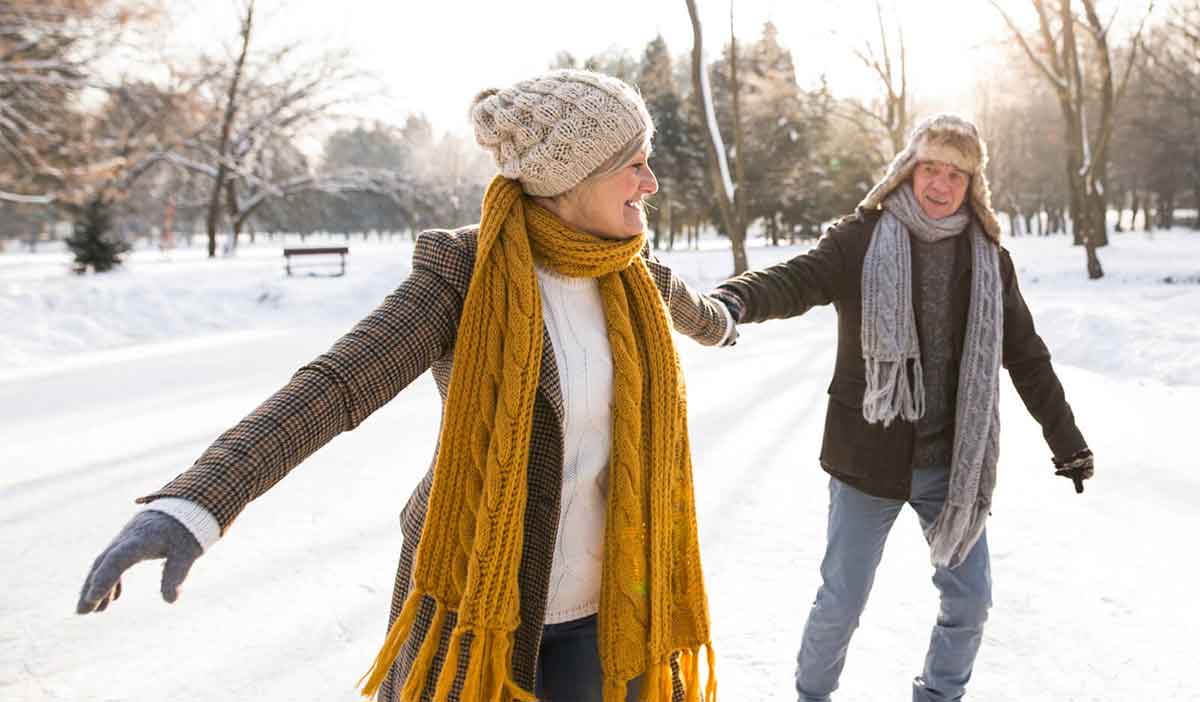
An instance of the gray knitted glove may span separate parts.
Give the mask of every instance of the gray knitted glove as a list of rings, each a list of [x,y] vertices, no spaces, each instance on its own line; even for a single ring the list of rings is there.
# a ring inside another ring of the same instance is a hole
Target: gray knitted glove
[[[193,563],[203,552],[201,546],[189,530],[173,517],[159,511],[147,510],[136,514],[94,562],[82,588],[77,608],[78,615],[102,610],[121,595],[120,577],[129,568],[140,561],[165,558],[161,588],[163,599],[171,604],[177,599],[179,587],[187,575]]]

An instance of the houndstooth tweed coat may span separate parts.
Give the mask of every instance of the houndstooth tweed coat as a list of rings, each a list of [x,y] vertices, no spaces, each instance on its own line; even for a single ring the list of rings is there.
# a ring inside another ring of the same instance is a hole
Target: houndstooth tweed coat
[[[448,391],[458,321],[472,275],[477,239],[477,228],[423,232],[416,243],[411,274],[381,305],[238,424],[221,435],[190,468],[160,490],[137,500],[142,503],[160,497],[178,497],[201,504],[215,516],[224,532],[248,503],[264,493],[307,457],[342,432],[353,429],[425,371],[431,369],[444,403]],[[533,689],[558,521],[563,457],[563,406],[551,339],[544,330],[542,358],[532,425],[523,548],[519,570],[520,624],[515,633],[512,678],[527,691]],[[718,301],[696,293],[663,265],[648,256],[647,265],[669,311],[674,328],[705,345],[720,344],[726,333],[726,317]],[[390,612],[389,627],[406,599],[431,487],[435,460],[401,512],[403,542]],[[432,621],[433,600],[424,603],[411,633],[378,696],[384,702],[398,702],[400,688]],[[455,622],[451,613],[438,634],[442,643],[430,679],[440,671]],[[431,685],[427,687],[423,699],[431,697]]]

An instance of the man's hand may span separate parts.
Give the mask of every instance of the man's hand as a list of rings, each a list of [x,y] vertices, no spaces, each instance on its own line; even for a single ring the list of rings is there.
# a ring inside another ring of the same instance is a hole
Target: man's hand
[[[744,305],[740,298],[735,294],[728,290],[722,289],[716,289],[709,293],[710,296],[716,299],[726,306],[735,324],[740,323],[744,312]]]
[[[1090,449],[1084,448],[1066,459],[1061,460],[1054,457],[1053,461],[1056,469],[1055,474],[1061,476],[1071,478],[1074,482],[1076,493],[1082,493],[1084,489],[1083,481],[1092,478],[1094,473],[1094,458]]]
[[[190,531],[173,517],[159,511],[147,510],[137,513],[95,561],[84,583],[77,606],[78,615],[102,610],[121,595],[120,578],[125,571],[137,562],[152,559],[166,559],[161,586],[161,592],[164,600],[171,604],[177,599],[179,588],[194,562],[204,551]]]

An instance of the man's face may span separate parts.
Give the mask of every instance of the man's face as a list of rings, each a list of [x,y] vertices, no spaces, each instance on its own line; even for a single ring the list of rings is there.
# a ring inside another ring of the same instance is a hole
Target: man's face
[[[963,203],[970,180],[969,174],[948,163],[937,161],[920,161],[916,166],[912,178],[914,193],[920,206],[926,215],[932,219],[940,219],[954,214]]]

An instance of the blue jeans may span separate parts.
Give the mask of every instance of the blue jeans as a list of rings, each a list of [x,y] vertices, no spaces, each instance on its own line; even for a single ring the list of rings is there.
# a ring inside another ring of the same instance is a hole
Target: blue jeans
[[[603,675],[601,670],[597,644],[597,618],[595,614],[581,619],[545,626],[539,653],[534,694],[540,702],[603,702]],[[636,702],[640,687],[640,677],[630,682],[627,687],[626,702]]]
[[[836,479],[831,479],[827,547],[821,568],[822,583],[810,612],[797,660],[796,685],[800,702],[829,702],[831,693],[837,688],[852,635],[864,610],[889,530],[906,501],[872,497]],[[922,674],[913,681],[913,702],[939,702],[961,699],[971,675],[991,601],[990,565],[985,532],[963,563],[954,569],[934,568],[933,582],[940,594],[940,608],[932,634]],[[923,530],[938,517],[947,494],[949,471],[945,469],[915,469],[908,503],[915,509]]]

